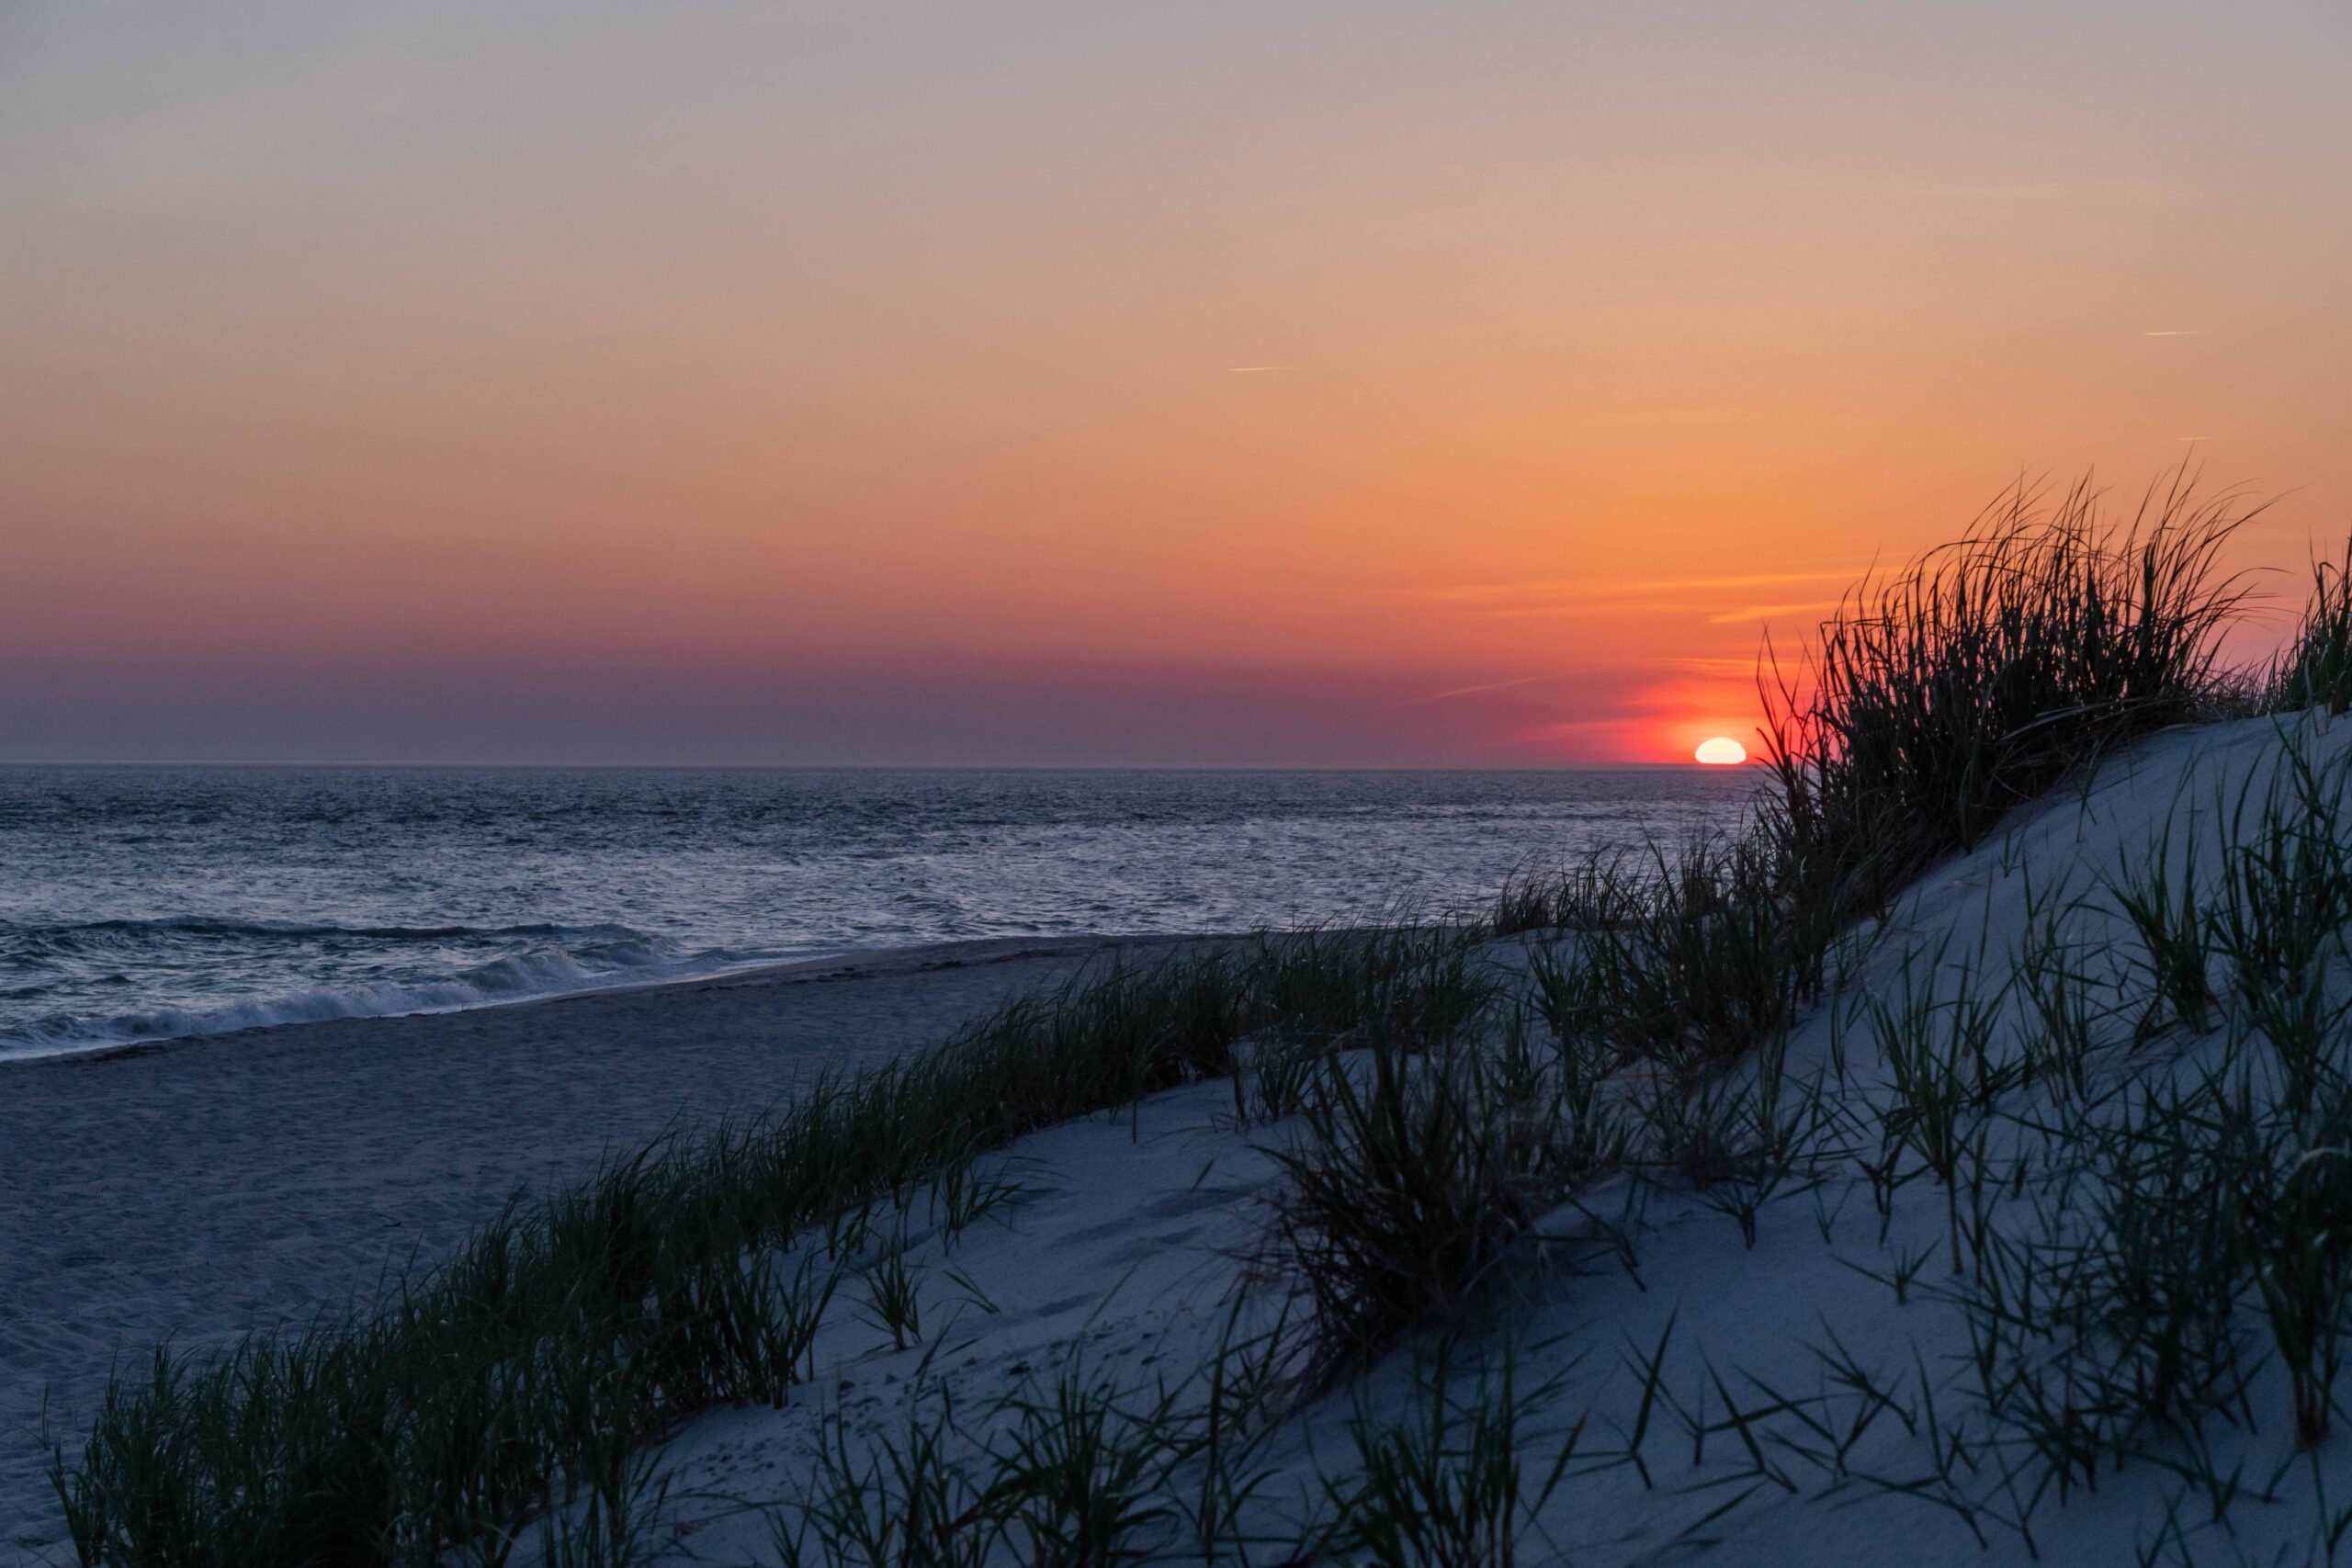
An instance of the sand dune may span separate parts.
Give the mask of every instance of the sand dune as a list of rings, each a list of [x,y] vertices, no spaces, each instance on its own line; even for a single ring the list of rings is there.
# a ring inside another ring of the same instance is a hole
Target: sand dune
[[[1569,1247],[1500,1299],[1474,1337],[1487,1351],[1516,1345],[1521,1387],[1548,1384],[1521,1435],[1532,1477],[1581,1422],[1577,1459],[1549,1505],[1526,1523],[1520,1561],[1629,1564],[1697,1561],[1746,1564],[2041,1562],[2310,1562],[2352,1494],[2343,1433],[2299,1458],[2284,1374],[2261,1362],[2242,1407],[2207,1423],[2217,1474],[2237,1472],[2245,1488],[2220,1522],[2187,1445],[2152,1438],[2145,1457],[2067,1499],[2031,1495],[2030,1442],[1982,1407],[1943,1196],[1929,1179],[1905,1183],[1883,1223],[1852,1153],[1877,1154],[1875,1119],[1893,1103],[1889,1064],[1865,1021],[1871,998],[1895,1004],[1912,983],[1948,1005],[1965,989],[1996,1006],[1991,1058],[2015,1061],[2029,1014],[2008,979],[2036,917],[2054,911],[2125,1008],[2146,998],[2129,926],[2113,908],[2111,878],[2142,862],[2167,820],[2210,875],[2221,863],[2220,827],[2247,787],[2258,801],[2282,753],[2278,726],[2263,720],[2166,733],[2109,764],[2093,785],[2019,812],[1995,841],[1938,867],[1897,906],[1868,964],[1791,1041],[1791,1079],[1836,1083],[1820,1157],[1762,1207],[1752,1249],[1721,1202],[1672,1182],[1641,1185],[1635,1273],[1600,1247]],[[1279,1181],[1266,1150],[1284,1140],[1284,1126],[1236,1127],[1230,1089],[1212,1082],[1023,1141],[1007,1156],[1031,1195],[1004,1218],[952,1236],[917,1213],[910,1263],[929,1292],[926,1343],[894,1349],[854,1280],[842,1287],[818,1349],[820,1376],[784,1410],[717,1411],[694,1420],[666,1449],[674,1562],[771,1561],[775,1506],[822,1492],[816,1455],[844,1434],[853,1455],[944,1423],[955,1451],[983,1478],[1020,1423],[1019,1402],[1049,1398],[1066,1368],[1146,1403],[1210,1363]],[[1306,1404],[1268,1436],[1250,1517],[1272,1540],[1293,1540],[1355,1461],[1353,1422],[1411,1423],[1429,1398],[1409,1347],[1347,1389]],[[2226,1049],[2229,1028],[2169,1030],[2134,1049],[2117,1018],[2089,1067],[2099,1084],[2189,1083]],[[2055,1114],[2049,1085],[2012,1087],[1990,1122],[1989,1157],[2043,1154],[2031,1127]],[[2042,1180],[2030,1162],[2017,1194],[1992,1193],[1991,1223],[2013,1242],[2035,1236]],[[1836,1370],[1849,1356],[1891,1396],[1874,1414]],[[1645,1362],[1663,1343],[1661,1394],[1640,1448]],[[1587,1212],[1613,1213],[1636,1187],[1623,1177],[1582,1196]],[[2243,1323],[2250,1368],[2267,1345],[2257,1312]],[[1822,1455],[1859,1421],[1864,1435],[1834,1464]],[[2318,738],[2311,755],[2335,755],[2352,727]],[[1564,1235],[1584,1228],[1582,1211],[1549,1222]]]

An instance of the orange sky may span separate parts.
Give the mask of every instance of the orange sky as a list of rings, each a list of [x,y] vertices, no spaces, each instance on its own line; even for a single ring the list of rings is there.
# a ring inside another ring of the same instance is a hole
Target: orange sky
[[[2294,492],[2244,540],[2243,563],[2293,568],[2352,516],[2352,26],[2338,5],[794,6],[51,6],[0,15],[0,757],[255,757],[950,762],[1508,764],[1683,758],[1709,733],[1750,734],[1759,635],[1793,641],[1860,568],[1944,539],[2018,471],[2096,469],[2129,491],[2194,446],[2215,478]]]

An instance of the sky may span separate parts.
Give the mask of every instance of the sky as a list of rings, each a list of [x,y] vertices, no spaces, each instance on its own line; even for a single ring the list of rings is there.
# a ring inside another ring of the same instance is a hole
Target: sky
[[[1793,649],[1857,573],[1946,539],[2018,477],[2097,472],[2124,501],[2175,462],[2279,498],[2233,551],[2289,604],[2311,554],[2338,549],[2352,516],[2352,14],[2337,0],[1633,4],[644,4],[407,0],[398,6],[0,2],[0,759],[1525,767],[1684,759],[1708,735],[1752,736],[1761,640]]]

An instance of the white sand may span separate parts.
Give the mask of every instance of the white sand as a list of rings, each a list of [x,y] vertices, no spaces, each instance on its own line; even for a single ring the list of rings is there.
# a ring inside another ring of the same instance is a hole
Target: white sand
[[[944,1038],[960,1020],[1008,995],[1055,983],[1112,943],[1000,940],[787,966],[715,980],[614,991],[471,1012],[290,1025],[90,1056],[0,1065],[0,1548],[62,1547],[40,1429],[45,1394],[55,1437],[74,1452],[114,1358],[142,1359],[160,1338],[195,1347],[340,1305],[415,1254],[437,1255],[494,1213],[511,1190],[582,1170],[610,1148],[629,1152],[665,1130],[771,1103],[825,1063],[879,1059]]]
[[[1924,1179],[1902,1190],[1883,1243],[1869,1188],[1850,1162],[1838,1162],[1816,1190],[1768,1204],[1751,1251],[1730,1217],[1689,1196],[1657,1192],[1639,1233],[1639,1283],[1603,1255],[1583,1254],[1580,1270],[1532,1279],[1498,1309],[1489,1341],[1514,1332],[1522,1345],[1521,1383],[1561,1378],[1537,1425],[1555,1435],[1581,1417],[1592,1469],[1573,1471],[1527,1540],[1521,1561],[1620,1564],[1697,1561],[1738,1564],[1903,1563],[1907,1567],[2028,1560],[2023,1538],[1984,1518],[1984,1545],[1957,1512],[1886,1489],[1930,1473],[1922,1372],[1944,1423],[1973,1422],[1962,1314],[1936,1293],[1951,1287],[1942,1194]],[[692,1421],[665,1451],[675,1562],[770,1562],[767,1507],[806,1487],[811,1445],[846,1421],[854,1452],[871,1434],[903,1435],[911,1390],[926,1411],[950,1396],[967,1428],[981,1428],[991,1403],[1078,1357],[1085,1366],[1140,1386],[1203,1365],[1276,1181],[1262,1146],[1282,1130],[1236,1131],[1227,1085],[1166,1093],[1130,1113],[1044,1133],[1013,1150],[1020,1174],[1041,1192],[1003,1224],[922,1241],[911,1253],[928,1288],[927,1344],[898,1352],[866,1322],[860,1286],[844,1286],[818,1351],[823,1373],[784,1410],[717,1411]],[[1894,939],[1868,966],[1865,988],[1891,986],[1906,942],[1948,943],[1947,962],[1990,965],[1997,979],[2024,931],[2029,897],[2084,896],[2073,931],[2087,942],[2130,945],[2098,890],[2126,849],[2135,855],[2174,807],[2199,809],[2208,874],[2216,863],[2210,807],[2268,768],[2278,742],[2260,722],[2162,736],[2106,770],[2096,789],[2021,813],[1997,841],[1932,874],[1895,911]],[[2320,1488],[2338,1511],[2352,1505],[2352,1436],[2340,1431],[2307,1461],[2295,1460],[2284,1379],[2273,1369],[2256,1380],[2253,1434],[2214,1426],[2219,1460],[2262,1482],[2284,1467],[2269,1500],[2240,1499],[2222,1526],[2195,1494],[2176,1508],[2189,1561],[2319,1562]],[[2033,1543],[2046,1563],[2133,1563],[2156,1544],[2182,1483],[2160,1466],[2140,1461],[2062,1506],[2046,1501],[2031,1514]],[[1819,1438],[1785,1414],[1755,1422],[1759,1464],[1725,1417],[1724,1393],[1748,1413],[1787,1399],[1821,1400],[1816,1416],[1850,1422],[1860,1403],[1837,1388],[1817,1351],[1836,1343],[1902,1393],[1917,1432],[1883,1411],[1852,1452],[1845,1478],[1798,1456]],[[1274,1533],[1315,1494],[1317,1473],[1348,1469],[1351,1396],[1343,1391],[1291,1417],[1271,1442],[1260,1521]],[[1607,1453],[1625,1450],[1640,1398],[1632,1361],[1657,1345],[1672,1319],[1665,1391],[1643,1450],[1654,1485]],[[2105,1053],[2104,1072],[2168,1071],[2209,1055],[2214,1043],[2175,1037],[2129,1055],[2120,1044]],[[1848,1031],[1849,1106],[1864,1113],[1887,1077],[1866,1027]],[[1412,1357],[1398,1353],[1356,1391],[1377,1411],[1402,1412]],[[1790,1052],[1793,1074],[1826,1070],[1831,1033],[1826,1010],[1801,1030]],[[1923,1252],[1930,1257],[1906,1305],[1866,1275]],[[1990,1473],[1962,1470],[1962,1487],[1994,1493]],[[1627,1192],[1623,1181],[1589,1198],[1602,1209]],[[1998,1223],[2023,1228],[2024,1205],[2007,1204]],[[2032,1095],[2019,1092],[2005,1110],[2030,1112]],[[1713,1430],[1699,1443],[1679,1410]]]

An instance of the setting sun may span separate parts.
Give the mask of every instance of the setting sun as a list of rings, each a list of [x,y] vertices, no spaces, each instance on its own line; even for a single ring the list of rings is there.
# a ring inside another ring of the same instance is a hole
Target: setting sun
[[[1747,756],[1744,747],[1736,740],[1724,737],[1714,737],[1702,743],[1696,750],[1695,755],[1697,762],[1713,765],[1729,765],[1744,762]]]

